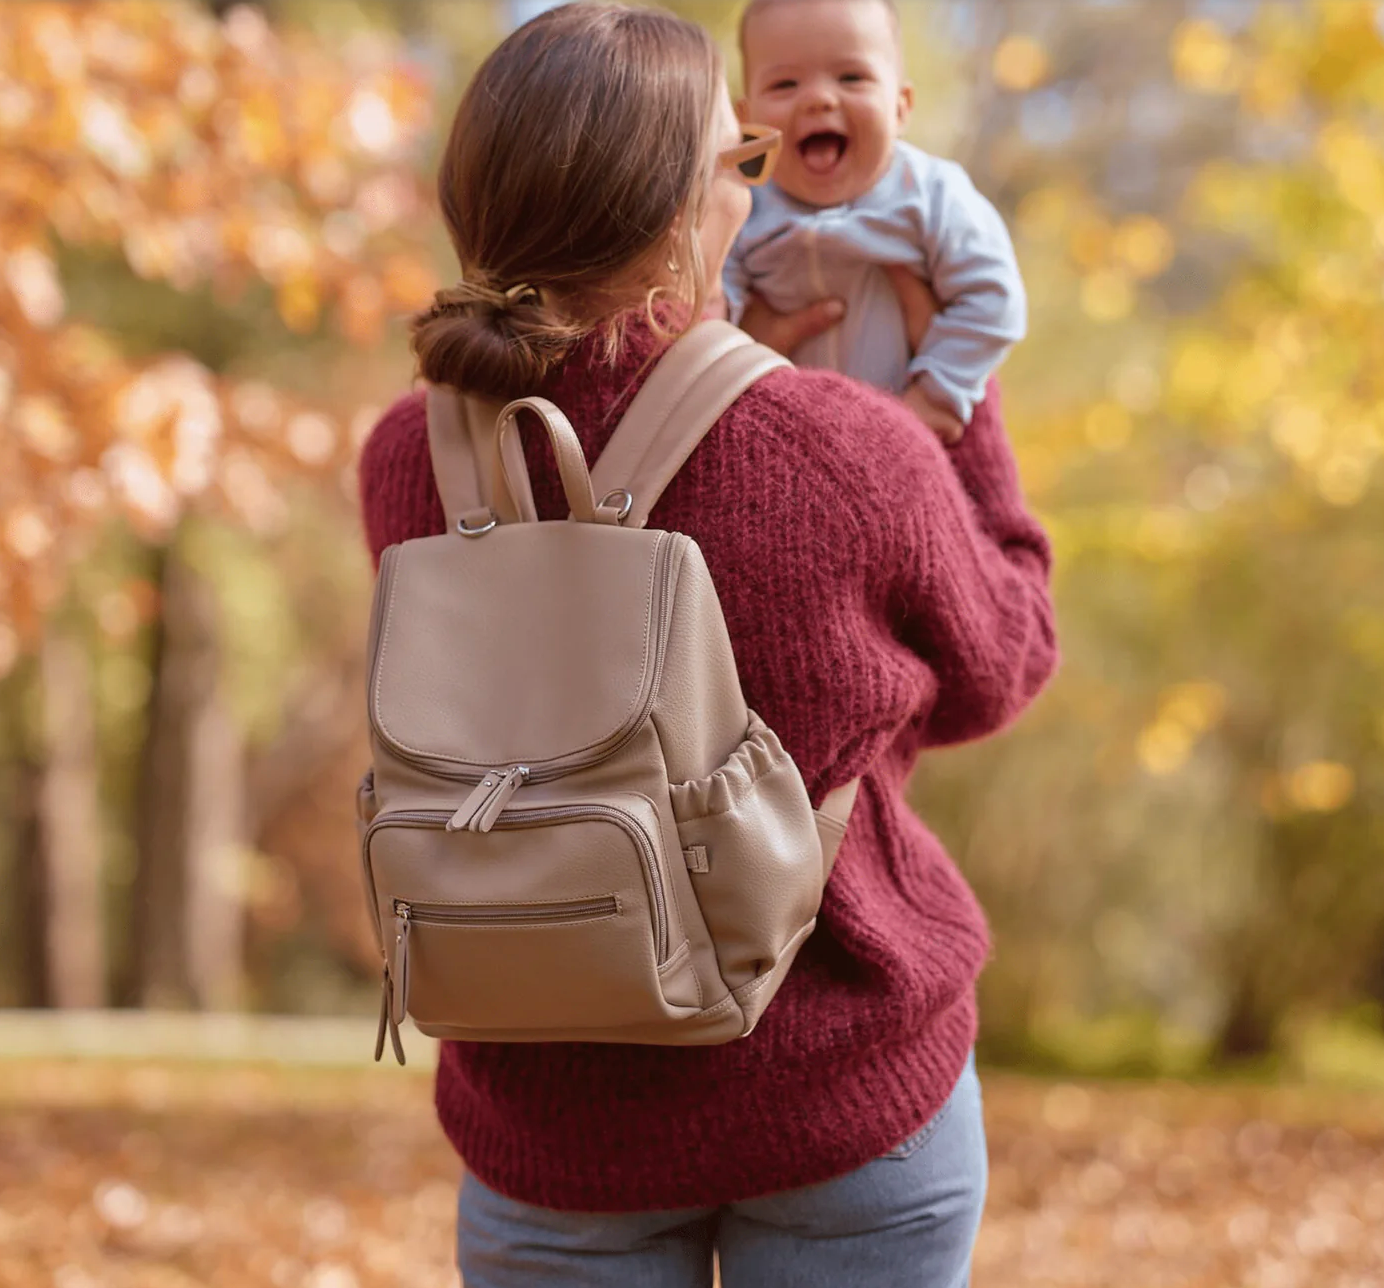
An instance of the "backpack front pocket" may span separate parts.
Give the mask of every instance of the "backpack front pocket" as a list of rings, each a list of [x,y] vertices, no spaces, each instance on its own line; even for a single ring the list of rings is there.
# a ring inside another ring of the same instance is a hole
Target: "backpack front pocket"
[[[675,1019],[684,1008],[668,1004],[659,971],[674,946],[675,918],[663,873],[653,805],[637,797],[617,802],[605,801],[505,811],[489,833],[447,832],[448,810],[381,814],[368,831],[363,853],[370,887],[374,891],[396,1018],[407,1011],[422,1031],[460,1037],[468,1030],[523,1030],[607,1028]]]

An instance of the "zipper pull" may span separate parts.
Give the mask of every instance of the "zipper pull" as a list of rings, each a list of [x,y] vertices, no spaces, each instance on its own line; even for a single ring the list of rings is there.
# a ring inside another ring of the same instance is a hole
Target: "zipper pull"
[[[503,770],[490,770],[445,826],[448,832],[463,830],[484,833],[490,831],[499,815],[526,780],[530,771],[526,766],[515,765]]]
[[[390,1037],[397,1062],[402,1066],[407,1064],[398,1025],[392,1009],[392,984],[387,961],[382,970],[382,981],[381,1002],[374,1057],[376,1063],[382,1059],[386,1034]]]
[[[408,956],[411,921],[411,908],[405,901],[396,900],[394,904],[395,918],[395,948],[391,997],[389,1009],[391,1035],[394,1041],[396,1057],[403,1063],[402,1048],[397,1029],[398,1022],[407,1012],[409,984],[409,963]]]
[[[481,833],[487,833],[492,830],[494,824],[515,794],[526,782],[530,771],[526,766],[515,765],[504,772],[501,780],[469,824],[470,830]]]

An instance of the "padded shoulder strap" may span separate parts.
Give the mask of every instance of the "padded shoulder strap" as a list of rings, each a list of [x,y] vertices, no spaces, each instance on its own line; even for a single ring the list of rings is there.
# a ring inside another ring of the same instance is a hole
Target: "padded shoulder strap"
[[[426,398],[428,439],[434,474],[450,531],[465,516],[490,508],[501,523],[536,520],[536,511],[519,436],[507,436],[503,449],[507,465],[508,480],[496,467],[495,445],[503,403],[462,395],[448,386],[429,385]]]
[[[706,433],[732,403],[761,376],[792,363],[725,321],[709,320],[698,324],[678,339],[660,359],[636,395],[592,471],[593,492],[599,500],[621,490],[629,492],[632,499],[625,526],[643,527],[662,493]]]

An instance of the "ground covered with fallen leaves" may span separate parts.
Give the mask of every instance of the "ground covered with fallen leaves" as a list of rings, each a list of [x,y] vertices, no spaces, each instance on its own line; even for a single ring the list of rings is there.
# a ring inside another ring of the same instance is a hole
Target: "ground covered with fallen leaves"
[[[451,1224],[459,1165],[433,1125],[428,1078],[415,1074],[96,1062],[0,1061],[0,1288],[455,1288]],[[1384,1098],[1316,1090],[1064,1083],[993,1074],[985,1078],[992,1161],[991,1201],[977,1255],[975,1288],[1381,1288],[1384,1284]]]

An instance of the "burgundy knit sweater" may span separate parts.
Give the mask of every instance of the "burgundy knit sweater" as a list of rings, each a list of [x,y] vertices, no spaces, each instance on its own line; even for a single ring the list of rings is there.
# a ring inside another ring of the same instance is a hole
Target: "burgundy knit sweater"
[[[973,895],[938,841],[905,805],[904,786],[920,749],[988,735],[1019,714],[1056,664],[1045,535],[1025,508],[992,387],[961,444],[949,452],[895,400],[832,372],[776,370],[739,399],[706,437],[653,512],[650,526],[681,531],[700,543],[721,598],[747,702],[775,730],[802,770],[814,802],[860,773],[866,777],[815,931],[752,1036],[720,1047],[682,1048],[572,1044],[443,1044],[435,1094],[441,1124],[471,1171],[501,1193],[555,1209],[609,1211],[708,1206],[822,1181],[860,1166],[902,1140],[938,1110],[958,1078],[976,1035],[975,981],[989,950],[986,924]],[[388,544],[445,531],[431,470],[422,397],[411,395],[387,411],[364,449],[360,474],[365,527],[375,559]],[[541,391],[568,414],[593,462],[641,380],[657,340],[638,323],[613,367],[584,343]],[[566,514],[560,486],[542,434],[525,435],[536,502],[544,519]]]

